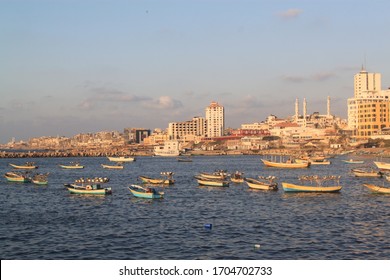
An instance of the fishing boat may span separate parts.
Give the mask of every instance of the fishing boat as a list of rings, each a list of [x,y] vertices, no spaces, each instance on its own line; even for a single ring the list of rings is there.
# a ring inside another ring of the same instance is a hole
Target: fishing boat
[[[342,188],[343,187],[339,185],[340,176],[321,176],[315,175],[313,176],[303,176],[299,177],[300,182],[301,181],[310,181],[312,185],[298,185],[290,183],[282,182],[282,186],[285,192],[337,192],[341,190]],[[330,181],[335,181],[335,185],[324,185],[325,182],[332,182]]]
[[[181,156],[182,157],[178,157],[177,160],[179,162],[192,162],[193,161],[191,157],[187,157]]]
[[[356,169],[351,169],[351,171],[354,175],[356,177],[377,177],[379,178],[383,176],[383,173],[379,171],[372,169],[362,169],[354,168]]]
[[[32,180],[33,183],[39,185],[47,185],[48,183],[48,177],[49,173],[45,173],[47,174],[37,174],[33,175]]]
[[[325,160],[321,160],[305,159],[295,159],[295,162],[299,163],[308,162],[311,164],[309,165],[327,165],[331,164],[331,162],[327,160],[323,159]]]
[[[153,199],[159,199],[164,197],[164,192],[159,192],[157,191],[153,188],[145,188],[138,185],[130,185],[132,186],[128,187],[130,191],[135,197]]]
[[[197,180],[198,184],[204,186],[221,187],[229,187],[229,181],[224,180],[212,179],[205,178],[201,176],[194,176]]]
[[[72,184],[65,184],[65,186],[71,194],[80,194],[101,195],[112,194],[112,192],[111,187],[103,187],[103,183],[104,184],[110,181],[109,180],[108,178],[92,178],[94,179],[86,178],[81,178],[77,180]]]
[[[371,184],[364,184],[364,186],[368,188],[370,190],[375,193],[388,194],[390,194],[390,188],[386,187],[382,187]]]
[[[243,183],[245,178],[244,179],[243,174],[245,173],[237,171],[230,176],[230,180],[234,183]]]
[[[265,190],[278,190],[277,183],[273,181],[277,178],[273,176],[265,177],[259,176],[259,179],[261,179],[261,180],[257,180],[253,178],[245,178],[245,182],[247,183],[248,187],[252,189]]]
[[[109,161],[116,162],[132,162],[136,160],[136,158],[134,157],[129,157],[121,156],[119,157],[107,157]]]
[[[36,169],[39,167],[37,166],[36,166],[34,162],[26,162],[25,165],[18,165],[10,163],[9,165],[16,169]]]
[[[174,184],[175,180],[173,178],[174,173],[172,172],[161,172],[160,174],[164,177],[162,178],[153,178],[145,176],[139,176],[143,183],[148,184],[156,184],[169,185]]]
[[[308,161],[300,162],[300,163],[290,160],[285,161],[287,162],[278,162],[261,159],[264,164],[268,167],[285,168],[307,168],[310,166],[310,162]]]
[[[83,165],[79,165],[81,164],[77,162],[70,162],[70,164],[68,165],[59,165],[61,168],[66,169],[83,169],[84,167]]]
[[[224,180],[227,176],[226,170],[217,170],[212,173],[204,172],[199,173],[199,176],[205,178],[205,179],[209,179]]]
[[[374,164],[381,170],[390,171],[390,163],[375,161],[374,160]]]
[[[356,160],[350,159],[348,160],[341,160],[345,163],[352,164],[361,164],[365,162],[362,160]]]
[[[112,165],[101,164],[102,167],[106,169],[123,169],[124,167],[122,164]]]
[[[18,182],[27,183],[31,182],[31,178],[30,177],[29,178],[27,173],[15,172],[9,172],[5,173],[5,178],[10,182]]]

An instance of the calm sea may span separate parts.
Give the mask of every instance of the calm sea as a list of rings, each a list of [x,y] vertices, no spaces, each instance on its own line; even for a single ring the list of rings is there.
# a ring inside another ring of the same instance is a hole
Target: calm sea
[[[108,170],[101,168],[100,164],[109,162],[106,158],[47,158],[25,159],[0,159],[0,175],[11,170],[9,163],[19,164],[33,160],[39,165],[39,172],[50,172],[48,186],[5,182],[5,178],[0,179],[0,255],[1,259],[112,259],[116,260],[129,259],[286,259],[390,259],[390,195],[374,195],[363,187],[364,182],[383,184],[383,179],[357,179],[350,174],[350,169],[359,165],[344,164],[340,158],[334,158],[329,166],[315,166],[302,170],[273,169],[264,167],[259,156],[224,156],[214,157],[198,156],[188,163],[178,161],[174,158],[140,157],[135,162],[126,164],[124,170]],[[340,175],[343,188],[340,193],[330,194],[285,193],[281,187],[275,192],[249,190],[245,184],[231,184],[229,188],[199,187],[193,176],[200,171],[212,172],[216,169],[226,169],[230,172],[243,171],[247,177],[276,175],[280,181],[297,182],[298,175]],[[160,171],[175,171],[176,184],[164,188],[165,198],[161,200],[149,200],[134,198],[127,188],[131,184],[138,183],[137,178],[140,174],[158,178]],[[70,195],[63,185],[81,177],[97,177],[110,177],[113,194],[102,197]],[[67,164],[71,161],[78,161],[87,167],[81,170],[62,170],[57,164]],[[364,158],[366,163],[371,164],[373,159]],[[212,230],[205,228],[205,224],[212,224]]]

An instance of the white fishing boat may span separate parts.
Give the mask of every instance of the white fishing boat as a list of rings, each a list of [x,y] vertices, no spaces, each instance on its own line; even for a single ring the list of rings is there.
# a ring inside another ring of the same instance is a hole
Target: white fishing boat
[[[171,140],[170,141],[166,141],[165,140],[164,145],[155,146],[154,149],[154,154],[155,156],[172,157],[176,157],[180,155],[179,145],[179,141]]]
[[[109,161],[116,162],[132,162],[136,160],[136,158],[135,157],[131,157],[121,156],[119,157],[107,157]]]

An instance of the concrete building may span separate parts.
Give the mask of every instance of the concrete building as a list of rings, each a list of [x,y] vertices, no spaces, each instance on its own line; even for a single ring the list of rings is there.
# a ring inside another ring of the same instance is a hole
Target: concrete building
[[[376,134],[384,128],[390,126],[390,90],[381,90],[381,74],[377,73],[368,73],[363,67],[360,72],[354,76],[354,97],[348,99],[348,128],[354,131],[354,135],[358,138],[369,138],[371,135]]]
[[[202,117],[194,117],[191,121],[179,122],[173,122],[169,123],[168,129],[168,133],[169,139],[176,140],[181,139],[183,140],[188,139],[192,139],[196,137],[205,137],[207,132],[207,126],[206,119]]]
[[[219,137],[223,136],[225,125],[224,118],[225,120],[224,113],[224,107],[213,101],[206,109],[205,112],[207,124],[207,137]]]

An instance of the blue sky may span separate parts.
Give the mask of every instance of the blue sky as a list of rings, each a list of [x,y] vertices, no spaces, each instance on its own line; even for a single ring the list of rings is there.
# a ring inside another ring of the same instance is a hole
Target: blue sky
[[[382,88],[390,87],[390,16],[390,1],[323,1],[199,0],[175,1],[41,0],[0,0],[0,143],[6,143],[12,138],[27,140],[31,137],[65,135],[106,130],[122,130],[126,127],[167,128],[169,122],[190,120],[194,116],[204,116],[205,107],[214,100],[225,106],[226,122],[227,127],[239,127],[241,123],[260,122],[272,113],[282,118],[293,114],[295,98],[306,98],[308,113],[316,112],[326,113],[326,97],[331,96],[332,113],[345,118],[347,113],[346,99],[353,96],[353,77],[365,62],[368,71],[382,73]]]

